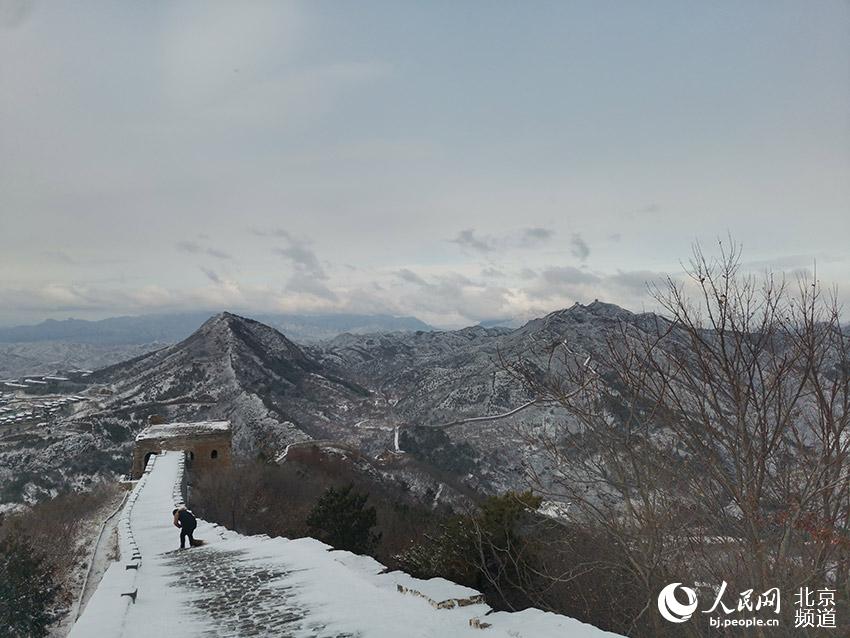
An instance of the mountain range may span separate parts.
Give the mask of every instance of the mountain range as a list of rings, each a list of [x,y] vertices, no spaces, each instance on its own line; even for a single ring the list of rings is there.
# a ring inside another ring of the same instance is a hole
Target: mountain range
[[[517,434],[513,425],[543,428],[568,417],[555,406],[532,406],[515,416],[494,422],[459,424],[448,429],[435,427],[464,418],[505,413],[528,401],[528,394],[504,369],[499,361],[529,355],[534,344],[567,342],[577,350],[590,353],[601,349],[623,321],[639,327],[651,316],[635,315],[614,305],[596,302],[549,314],[517,329],[477,326],[454,331],[421,331],[363,335],[345,334],[320,344],[298,345],[271,326],[229,313],[215,314],[185,340],[96,371],[90,378],[97,398],[49,433],[28,432],[3,450],[0,479],[38,476],[42,490],[86,480],[99,474],[120,471],[131,453],[133,436],[155,415],[169,422],[227,418],[233,423],[235,452],[243,459],[280,457],[290,445],[314,440],[381,461],[374,471],[408,482],[410,489],[433,492],[439,476],[444,484],[449,476],[458,488],[486,494],[525,487],[524,476],[529,469],[546,474],[535,447]],[[406,454],[397,454],[397,444]]]
[[[0,343],[11,343],[57,341],[111,345],[135,345],[159,342],[172,343],[184,339],[201,326],[211,315],[211,311],[198,311],[189,313],[143,315],[114,317],[93,321],[69,318],[64,320],[49,319],[35,325],[25,325],[0,328]],[[382,314],[264,314],[254,315],[255,319],[284,331],[289,337],[299,342],[308,342],[331,338],[344,332],[363,333],[398,331],[433,330],[431,326],[414,317],[399,317]]]
[[[97,369],[185,339],[201,326],[213,313],[208,310],[188,313],[115,317],[96,321],[75,319],[47,320],[39,324],[0,328],[0,378],[11,378],[24,375],[49,374],[73,368]],[[311,343],[332,338],[343,333],[357,334],[402,331],[431,331],[432,327],[414,317],[398,317],[382,314],[259,314],[254,318],[281,331],[298,343]]]

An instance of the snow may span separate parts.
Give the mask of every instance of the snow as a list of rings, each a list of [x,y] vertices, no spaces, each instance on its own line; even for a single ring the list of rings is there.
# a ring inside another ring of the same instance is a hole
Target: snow
[[[540,514],[556,520],[570,520],[570,511],[571,503],[566,503],[558,501],[545,500],[540,503],[540,505],[536,511]]]
[[[174,438],[184,436],[196,436],[200,434],[217,434],[231,430],[229,421],[200,421],[202,422],[182,423],[170,423],[154,425],[150,426],[145,429],[136,437],[136,441],[155,439],[159,439]]]
[[[184,460],[182,453],[168,452],[153,457],[128,499],[118,526],[122,560],[111,565],[72,631],[69,638],[139,638],[161,635],[200,636],[279,635],[337,637],[343,634],[369,638],[481,636],[481,628],[487,627],[485,635],[500,638],[600,638],[613,635],[576,620],[534,609],[516,613],[492,612],[477,591],[440,578],[421,580],[399,571],[389,572],[372,558],[333,549],[313,538],[290,539],[241,535],[201,520],[195,535],[205,541],[205,546],[178,551],[178,531],[171,525],[171,510],[179,500]],[[122,593],[137,591],[135,603]],[[127,564],[137,565],[138,569],[125,569]]]

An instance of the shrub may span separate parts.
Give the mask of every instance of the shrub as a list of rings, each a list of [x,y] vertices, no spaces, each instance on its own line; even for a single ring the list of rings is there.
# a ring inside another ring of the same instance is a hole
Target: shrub
[[[306,522],[311,531],[316,537],[337,549],[341,549],[361,554],[370,553],[381,537],[370,530],[378,523],[375,507],[365,507],[369,494],[353,492],[353,483],[339,489],[331,487],[324,493],[308,516]]]

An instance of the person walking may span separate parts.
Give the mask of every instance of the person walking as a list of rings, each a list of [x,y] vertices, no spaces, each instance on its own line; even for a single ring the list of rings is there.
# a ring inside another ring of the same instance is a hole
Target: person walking
[[[187,509],[185,505],[180,504],[177,508],[173,510],[173,522],[174,526],[180,528],[180,548],[185,549],[185,541],[188,536],[190,547],[195,546],[196,542],[192,535],[197,525],[197,520],[194,516],[191,511]]]

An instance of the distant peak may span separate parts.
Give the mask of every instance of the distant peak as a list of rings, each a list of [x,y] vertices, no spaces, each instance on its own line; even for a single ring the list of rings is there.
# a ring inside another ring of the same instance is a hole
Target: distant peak
[[[558,310],[551,313],[543,318],[548,321],[557,320],[583,321],[592,318],[622,320],[627,320],[633,316],[633,313],[615,304],[603,302],[595,298],[594,301],[586,305],[576,302],[569,308]]]
[[[626,315],[631,315],[631,312],[615,304],[603,302],[597,299],[596,299],[591,303],[584,307],[597,314]]]
[[[205,323],[210,324],[225,323],[229,323],[233,321],[249,321],[245,318],[235,314],[228,311],[222,311],[210,317],[210,319]]]
[[[229,312],[224,311],[213,315],[202,324],[195,334],[206,334],[225,331],[230,332],[235,324],[241,323],[242,318]]]

